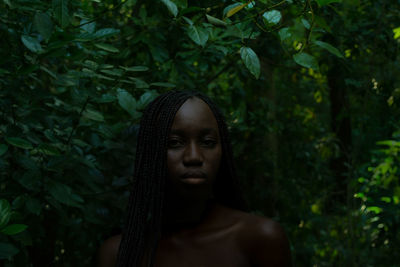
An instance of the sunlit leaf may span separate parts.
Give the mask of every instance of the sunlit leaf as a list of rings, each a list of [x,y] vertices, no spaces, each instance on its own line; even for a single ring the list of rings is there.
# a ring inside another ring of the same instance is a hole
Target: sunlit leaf
[[[259,59],[257,55],[251,48],[247,47],[242,47],[240,50],[241,57],[245,65],[250,72],[252,74],[258,79],[260,75],[260,63]]]
[[[249,4],[249,3],[242,4],[238,3],[236,3],[231,5],[230,5],[224,9],[224,11],[225,17],[229,18],[241,10]]]

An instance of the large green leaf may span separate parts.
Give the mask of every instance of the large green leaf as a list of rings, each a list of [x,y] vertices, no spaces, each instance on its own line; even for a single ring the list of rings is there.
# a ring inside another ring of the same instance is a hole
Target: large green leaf
[[[331,53],[340,58],[344,58],[344,57],[338,49],[328,43],[320,41],[314,41],[315,44],[330,52]]]
[[[304,67],[313,69],[314,70],[318,71],[319,69],[318,63],[315,57],[308,54],[304,52],[303,52],[293,55],[293,58],[296,63]]]
[[[316,0],[316,2],[317,2],[319,6],[323,6],[328,4],[337,2],[338,3],[342,2],[342,0]]]
[[[260,75],[260,63],[259,59],[257,55],[251,48],[247,47],[242,47],[240,50],[241,57],[245,65],[250,72],[251,73],[258,79]]]
[[[192,25],[190,25],[187,32],[189,37],[197,44],[203,47],[204,47],[208,39],[209,35],[207,30],[198,26]]]
[[[59,202],[64,204],[68,206],[81,207],[80,203],[84,202],[82,198],[78,195],[74,193],[70,187],[64,184],[54,182],[50,184],[49,188],[49,192],[52,197]]]
[[[92,35],[95,39],[99,38],[103,38],[112,36],[120,33],[120,31],[119,29],[109,28],[104,28],[97,31]]]
[[[54,16],[55,18],[58,22],[61,27],[64,28],[69,25],[70,20],[68,8],[68,0],[52,0],[52,4]]]
[[[8,224],[9,220],[10,220],[11,212],[11,207],[8,201],[4,199],[0,199],[0,228],[1,228]]]
[[[148,67],[144,66],[138,66],[126,67],[120,66],[120,68],[128,72],[129,71],[133,72],[137,72],[148,71],[149,69]]]
[[[19,233],[23,231],[27,228],[27,225],[23,224],[12,224],[5,227],[6,228],[1,229],[1,233],[8,235],[14,235]]]
[[[216,26],[227,26],[227,23],[219,19],[214,17],[207,14],[206,13],[206,17],[209,22],[210,23]]]
[[[45,40],[46,40],[50,39],[53,29],[53,24],[50,17],[47,13],[39,12],[38,11],[35,15],[34,20],[34,25],[35,27]]]
[[[126,111],[133,116],[136,116],[137,110],[138,105],[137,102],[130,93],[122,89],[118,89],[117,94],[118,102],[121,107]]]
[[[283,28],[279,30],[279,34],[281,41],[283,41],[291,37],[292,35],[289,28],[285,27],[286,28]]]
[[[43,51],[43,50],[40,43],[37,39],[27,35],[22,35],[21,38],[22,43],[31,51],[35,53],[39,53]]]
[[[228,18],[232,16],[241,10],[249,4],[247,3],[243,4],[239,3],[235,3],[226,7],[223,11],[223,16]]]
[[[271,11],[264,12],[263,16],[267,22],[268,23],[274,24],[278,24],[280,21],[282,17],[280,11],[276,10],[269,10]]]
[[[158,96],[158,94],[155,90],[151,90],[146,92],[140,97],[139,101],[139,105],[141,109],[145,108],[146,106]]]
[[[16,255],[19,251],[16,247],[11,244],[2,242],[0,242],[0,259],[9,259]]]
[[[24,139],[16,137],[7,137],[9,138],[5,138],[6,142],[16,147],[24,149],[31,149],[33,148],[32,144],[28,141]]]
[[[175,17],[178,15],[178,9],[175,3],[170,0],[161,0],[163,3],[167,8],[171,14]]]
[[[119,49],[111,45],[103,43],[95,43],[94,45],[98,48],[99,48],[108,52],[116,53],[119,52]]]
[[[95,121],[103,122],[104,120],[104,116],[98,111],[90,108],[86,108],[82,115],[83,115],[83,118],[89,119]]]

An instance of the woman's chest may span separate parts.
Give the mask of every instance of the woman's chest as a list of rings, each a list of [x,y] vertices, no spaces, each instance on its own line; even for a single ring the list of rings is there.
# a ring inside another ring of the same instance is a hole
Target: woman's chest
[[[251,267],[246,256],[243,252],[234,234],[224,234],[220,235],[210,235],[206,236],[180,239],[176,238],[162,239],[157,250],[155,267],[219,267],[223,266],[230,267]]]

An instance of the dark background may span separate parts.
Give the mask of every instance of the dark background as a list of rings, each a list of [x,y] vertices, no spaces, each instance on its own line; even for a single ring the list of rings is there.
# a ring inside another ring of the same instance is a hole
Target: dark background
[[[245,196],[253,212],[274,218],[283,225],[290,238],[294,266],[400,266],[399,202],[400,198],[400,72],[399,50],[400,30],[400,1],[372,0],[299,0],[275,1],[263,0],[252,2],[165,0],[160,1],[64,0],[1,0],[0,6],[0,258],[5,266],[89,266],[93,264],[96,250],[104,239],[118,232],[122,224],[133,167],[135,140],[142,109],[158,94],[172,89],[199,90],[209,95],[223,110],[230,128],[238,170]]]

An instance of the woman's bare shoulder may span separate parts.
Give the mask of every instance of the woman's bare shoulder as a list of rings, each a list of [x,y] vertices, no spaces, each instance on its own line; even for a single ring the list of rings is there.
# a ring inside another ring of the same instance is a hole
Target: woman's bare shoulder
[[[110,238],[103,242],[103,243],[100,247],[98,253],[98,259],[97,266],[100,267],[112,267],[116,266],[116,262],[120,243],[121,241],[121,235],[117,235]]]
[[[241,211],[228,208],[228,212],[240,222],[241,227],[238,228],[238,237],[240,245],[254,266],[291,266],[290,246],[287,237],[283,228],[279,223],[269,218]]]

